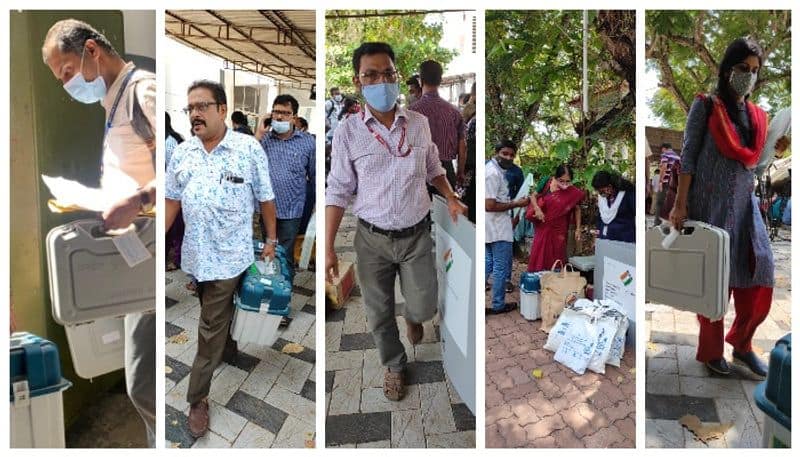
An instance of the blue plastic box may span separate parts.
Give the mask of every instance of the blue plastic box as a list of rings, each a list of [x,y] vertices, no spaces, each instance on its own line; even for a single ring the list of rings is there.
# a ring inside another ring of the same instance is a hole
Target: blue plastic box
[[[765,422],[763,442],[765,447],[791,447],[791,334],[787,334],[777,342],[770,354],[769,368],[766,380],[760,383],[754,391],[754,399],[757,406],[765,413]]]
[[[54,343],[29,333],[14,333],[10,340],[10,378],[11,436],[10,444],[12,448],[57,448],[65,446],[62,392],[73,385],[62,377],[58,348]]]
[[[540,274],[535,272],[522,272],[520,279],[520,288],[523,292],[530,293],[536,293],[540,292],[541,287],[540,282]]]
[[[264,310],[265,303],[269,314],[286,316],[290,313],[291,285],[282,275],[262,275],[253,264],[245,274],[239,292],[239,300],[236,302],[238,307],[247,311],[259,312]]]

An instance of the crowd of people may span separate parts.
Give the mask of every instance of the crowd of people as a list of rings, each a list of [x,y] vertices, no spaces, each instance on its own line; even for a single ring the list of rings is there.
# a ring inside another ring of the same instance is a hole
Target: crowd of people
[[[185,140],[173,129],[167,114],[166,136],[167,166],[165,182],[167,245],[172,254],[172,268],[180,268],[194,279],[188,286],[199,298],[201,311],[196,355],[191,370],[187,400],[190,405],[188,423],[191,434],[196,437],[205,435],[209,427],[208,395],[215,368],[223,361],[233,363],[238,353],[236,343],[230,336],[229,327],[234,313],[233,296],[243,274],[254,262],[254,215],[258,220],[264,241],[261,259],[272,259],[276,254],[276,246],[282,246],[291,269],[294,261],[294,245],[298,235],[304,232],[314,208],[315,170],[315,138],[305,131],[308,123],[298,116],[299,103],[292,95],[281,94],[273,100],[271,113],[258,120],[253,133],[243,112],[234,111],[227,126],[228,108],[224,86],[213,81],[201,80],[193,83],[187,90],[188,102],[183,111],[190,117],[192,137]],[[282,327],[290,323],[286,317]]]
[[[499,314],[517,309],[518,303],[507,303],[505,295],[513,291],[512,277],[515,228],[521,221],[521,215],[533,225],[533,239],[526,271],[533,272],[549,270],[559,259],[563,265],[567,263],[567,250],[570,225],[574,225],[573,235],[577,244],[581,241],[583,234],[580,204],[586,199],[588,193],[573,184],[575,174],[568,164],[559,164],[551,175],[542,177],[536,186],[532,186],[530,194],[517,197],[525,179],[522,169],[514,163],[517,155],[517,145],[506,139],[495,145],[493,157],[486,163],[485,184],[485,248],[485,279],[488,291],[491,287],[491,306],[486,313]],[[589,232],[598,238],[635,243],[635,187],[631,182],[615,172],[599,171],[592,177],[591,186],[597,194],[598,215],[595,228]],[[516,216],[511,213],[516,208],[521,209]]]

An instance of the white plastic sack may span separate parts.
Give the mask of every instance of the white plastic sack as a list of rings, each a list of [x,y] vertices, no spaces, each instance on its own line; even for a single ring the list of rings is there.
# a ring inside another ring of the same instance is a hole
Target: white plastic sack
[[[566,334],[571,325],[577,320],[590,321],[593,305],[592,301],[585,299],[578,299],[577,301],[563,310],[556,323],[552,328],[548,336],[544,349],[554,352],[556,352],[561,345]]]
[[[621,359],[624,355],[625,349],[626,334],[629,326],[629,319],[624,315],[618,327],[617,332],[612,342],[611,348],[606,363],[618,367],[620,366]]]
[[[563,341],[555,353],[554,360],[561,363],[580,375],[584,374],[590,360],[594,353],[597,336],[594,325],[585,320],[575,320],[567,331]]]
[[[595,321],[594,327],[597,334],[595,346],[595,350],[589,363],[588,367],[591,371],[602,374],[605,374],[605,365],[610,353],[619,325],[619,319],[612,316],[606,315]]]

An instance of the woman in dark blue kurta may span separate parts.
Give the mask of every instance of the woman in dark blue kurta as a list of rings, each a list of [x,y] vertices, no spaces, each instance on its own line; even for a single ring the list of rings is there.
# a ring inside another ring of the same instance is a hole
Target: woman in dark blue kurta
[[[635,186],[629,181],[616,173],[604,171],[598,171],[592,179],[592,187],[599,193],[598,200],[599,213],[597,219],[598,238],[635,243],[635,221],[636,211]]]
[[[763,60],[763,51],[752,39],[737,39],[729,45],[720,65],[716,93],[710,96],[697,96],[690,109],[684,134],[681,168],[675,205],[670,215],[670,222],[679,229],[687,218],[705,222],[726,230],[730,236],[730,292],[733,296],[736,316],[730,330],[723,340],[724,320],[713,322],[699,315],[700,331],[696,358],[715,373],[726,375],[731,372],[723,356],[724,341],[733,346],[734,361],[745,365],[757,376],[766,376],[766,366],[752,350],[751,342],[755,331],[769,313],[774,282],[774,266],[771,248],[754,191],[754,169],[763,148],[765,134],[766,114],[749,100]]]

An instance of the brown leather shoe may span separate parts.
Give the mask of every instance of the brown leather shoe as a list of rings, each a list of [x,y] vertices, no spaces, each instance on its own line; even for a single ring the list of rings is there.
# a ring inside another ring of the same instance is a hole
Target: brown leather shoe
[[[403,372],[393,372],[387,369],[385,373],[383,391],[386,398],[392,401],[399,401],[406,395],[406,391]]]
[[[411,344],[415,345],[421,341],[423,337],[424,332],[422,324],[413,322],[405,318],[406,325],[407,329],[407,336]]]
[[[209,426],[209,418],[208,409],[209,407],[207,399],[205,399],[195,403],[190,406],[190,410],[188,418],[188,424],[191,435],[196,438],[199,438],[203,436],[207,433]]]

